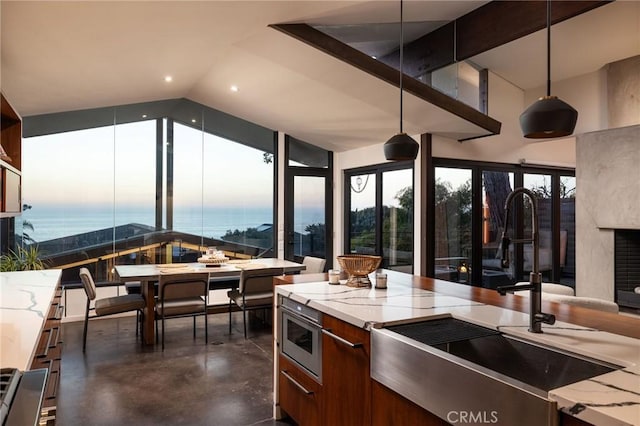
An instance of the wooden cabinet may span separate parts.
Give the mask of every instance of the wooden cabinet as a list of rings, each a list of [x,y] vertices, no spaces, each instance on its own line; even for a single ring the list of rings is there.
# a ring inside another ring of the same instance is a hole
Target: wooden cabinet
[[[22,209],[21,194],[21,156],[22,126],[21,119],[2,94],[0,94],[1,118],[0,143],[2,147],[0,154],[4,152],[7,156],[0,156],[0,218],[16,216],[20,214]]]
[[[319,426],[323,424],[321,415],[322,403],[322,386],[293,362],[285,356],[281,354],[279,356],[278,382],[279,390],[279,403],[281,408],[298,424],[302,426]]]
[[[279,364],[278,372],[279,400],[280,408],[301,426],[318,425],[369,425],[371,420],[371,385],[369,361],[370,351],[370,336],[368,332],[325,314],[323,318],[322,351],[322,377],[320,383],[295,363],[281,353],[278,358]]]
[[[48,368],[48,373],[47,382],[45,386],[44,398],[42,406],[45,409],[56,406],[58,388],[61,370],[62,345],[61,320],[64,308],[62,304],[62,289],[58,287],[52,301],[42,330],[37,345],[34,358],[29,369]]]
[[[442,426],[450,424],[414,403],[372,379],[372,399],[374,402],[372,405],[372,426],[379,426],[406,425],[419,426]]]
[[[322,382],[324,398],[323,417],[324,424],[331,425],[369,425],[371,421],[371,389],[370,366],[370,335],[368,331],[353,326],[335,318],[325,315],[323,319],[322,358]]]

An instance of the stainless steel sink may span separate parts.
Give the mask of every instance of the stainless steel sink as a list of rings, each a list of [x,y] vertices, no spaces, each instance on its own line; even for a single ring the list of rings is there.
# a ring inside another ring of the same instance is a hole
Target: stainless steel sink
[[[374,379],[451,423],[460,418],[460,414],[483,420],[497,420],[497,424],[544,425],[556,425],[558,420],[556,403],[548,398],[548,391],[572,383],[610,372],[618,367],[513,338],[491,329],[449,317],[372,329],[371,375]]]

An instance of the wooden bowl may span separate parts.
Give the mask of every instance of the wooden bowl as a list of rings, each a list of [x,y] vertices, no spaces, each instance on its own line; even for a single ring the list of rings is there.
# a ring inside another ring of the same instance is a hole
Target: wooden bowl
[[[380,264],[382,259],[381,256],[370,255],[346,254],[337,257],[339,263],[343,270],[347,272],[349,276],[347,282],[347,286],[356,287],[371,287],[371,282],[368,277],[369,274],[377,269]]]

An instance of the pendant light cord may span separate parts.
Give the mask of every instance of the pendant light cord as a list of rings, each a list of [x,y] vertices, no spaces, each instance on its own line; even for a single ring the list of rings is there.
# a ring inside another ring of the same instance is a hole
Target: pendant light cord
[[[551,0],[547,0],[547,97],[551,96],[551,81],[550,77],[551,67],[550,65],[551,61],[551,40],[550,42],[551,36],[551,20],[550,16],[551,6]]]
[[[400,85],[399,83],[400,91],[400,133],[403,133],[403,2],[404,1],[400,0],[400,50],[399,54],[400,68],[399,66],[400,72]]]

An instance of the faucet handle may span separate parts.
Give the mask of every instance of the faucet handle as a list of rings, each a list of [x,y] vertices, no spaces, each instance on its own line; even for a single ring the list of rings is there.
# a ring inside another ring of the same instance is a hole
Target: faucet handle
[[[535,314],[535,320],[546,324],[552,325],[555,323],[556,319],[554,315],[553,314],[543,313],[539,313]]]
[[[508,249],[511,241],[508,236],[507,236],[503,233],[501,246],[502,250],[501,268],[505,269],[509,268],[510,262],[509,255],[509,251]]]

